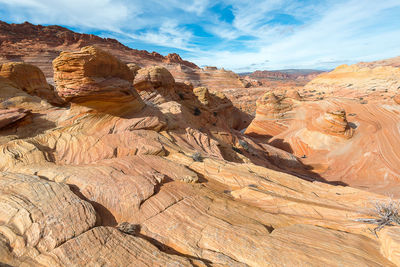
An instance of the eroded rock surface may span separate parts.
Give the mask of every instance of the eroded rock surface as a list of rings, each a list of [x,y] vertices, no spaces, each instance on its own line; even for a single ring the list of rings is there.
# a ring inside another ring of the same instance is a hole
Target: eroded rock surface
[[[397,145],[400,138],[398,129],[399,111],[397,100],[399,81],[399,69],[394,60],[338,66],[334,71],[321,74],[309,83],[300,92],[300,101],[294,101],[290,112],[280,112],[282,106],[276,97],[269,97],[267,101],[260,99],[256,117],[247,129],[246,133],[252,136],[256,136],[274,146],[285,150],[299,157],[302,163],[309,166],[313,173],[323,179],[342,182],[349,185],[388,195],[392,194],[398,197],[398,180],[400,176],[399,169],[392,166],[400,166],[400,156]]]
[[[13,82],[16,86],[31,95],[35,95],[45,99],[54,104],[60,105],[65,103],[58,96],[53,87],[47,83],[46,79],[42,71],[37,67],[33,65],[25,63],[19,62],[8,62],[0,65],[0,76],[8,79]]]
[[[0,261],[11,266],[208,266],[338,266],[394,266],[397,261],[392,252],[397,243],[393,235],[378,238],[369,230],[370,226],[355,220],[373,216],[368,209],[371,199],[388,200],[384,196],[349,187],[337,186],[322,182],[294,155],[257,138],[247,136],[239,132],[246,126],[245,117],[224,94],[188,83],[177,82],[166,68],[141,68],[133,81],[134,71],[106,52],[94,47],[85,47],[79,52],[64,52],[54,61],[56,90],[69,104],[61,108],[50,105],[38,96],[32,96],[7,79],[0,79],[0,98],[3,105],[32,110],[32,120],[8,125],[0,141]],[[313,114],[306,113],[300,94],[279,95],[271,94],[259,100],[259,106],[267,105],[265,112],[259,112],[257,119],[281,125],[274,130],[283,134],[300,115],[318,129],[310,129],[296,135],[314,141],[316,136],[327,142],[322,145],[334,147],[354,139],[345,134],[350,123],[337,105],[313,103]],[[169,56],[170,61],[180,60],[175,56]]]
[[[12,109],[0,109],[0,128],[2,128],[19,120],[23,118],[27,115],[28,115],[29,111],[24,109],[10,108]]]

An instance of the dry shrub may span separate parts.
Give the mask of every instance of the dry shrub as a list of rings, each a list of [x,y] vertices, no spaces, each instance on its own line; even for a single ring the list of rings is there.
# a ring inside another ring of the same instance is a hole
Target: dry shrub
[[[376,236],[378,231],[380,231],[383,227],[387,226],[400,225],[400,213],[399,215],[400,208],[400,204],[399,200],[390,199],[386,201],[376,201],[372,202],[373,207],[371,211],[375,218],[364,218],[356,219],[356,221],[365,223],[369,224],[373,224],[377,225],[372,231]]]

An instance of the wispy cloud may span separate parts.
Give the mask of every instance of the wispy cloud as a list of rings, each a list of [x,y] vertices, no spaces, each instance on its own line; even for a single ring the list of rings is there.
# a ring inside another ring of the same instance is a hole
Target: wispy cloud
[[[83,32],[93,32],[116,36],[134,48],[138,46],[152,50],[161,50],[165,52],[181,52],[182,56],[200,65],[213,65],[239,71],[259,69],[299,68],[331,68],[340,63],[348,63],[378,59],[400,55],[400,2],[396,0],[377,1],[373,0],[325,0],[321,1],[305,0],[263,0],[259,1],[223,0],[216,1],[204,0],[181,1],[177,0],[93,0],[89,1],[73,0],[0,0],[0,17],[9,22],[22,22],[26,20],[38,24],[57,24],[70,27]]]
[[[60,0],[56,1],[50,0],[0,0],[1,15],[9,20],[17,22],[29,21],[33,23],[50,24],[59,24],[90,29],[101,29],[113,31],[117,31],[120,26],[124,24],[130,15],[135,15],[136,8],[129,6],[122,2],[117,2],[109,0],[84,1],[78,0]]]
[[[177,22],[171,21],[165,21],[159,28],[155,30],[147,30],[144,32],[137,34],[123,34],[134,39],[140,40],[145,42],[154,44],[160,46],[175,48],[188,51],[196,51],[190,44],[190,42],[193,37],[193,33],[190,31],[178,26]]]

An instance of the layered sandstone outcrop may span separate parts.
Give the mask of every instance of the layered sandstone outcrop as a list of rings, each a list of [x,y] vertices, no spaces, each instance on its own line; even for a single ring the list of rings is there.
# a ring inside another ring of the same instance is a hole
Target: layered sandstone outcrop
[[[368,101],[382,101],[390,99],[397,91],[400,86],[400,68],[389,65],[376,65],[372,64],[368,65],[358,64],[352,65],[342,65],[330,72],[322,73],[310,82],[304,87],[304,91],[317,97],[322,95],[329,96],[353,98],[358,98],[360,102],[365,103]]]
[[[295,98],[291,98],[284,95],[277,95],[272,92],[267,92],[261,97],[257,101],[257,106],[256,115],[254,119],[251,123],[247,128],[245,133],[252,136],[263,135],[271,137],[278,134],[285,129],[285,123],[279,124],[272,123],[275,120],[280,120],[284,121],[293,117],[295,113],[292,111],[298,100],[299,96],[296,94],[294,94]]]
[[[17,121],[23,118],[29,114],[29,111],[24,109],[10,108],[12,109],[0,109],[0,129]]]
[[[369,229],[371,225],[360,223],[357,219],[374,217],[369,210],[371,199],[386,201],[387,197],[353,188],[323,183],[292,154],[240,133],[244,118],[225,95],[212,89],[179,82],[164,68],[140,69],[134,80],[132,70],[109,54],[94,47],[87,47],[78,52],[65,52],[54,61],[57,90],[70,105],[59,108],[50,105],[37,96],[31,96],[7,79],[0,79],[0,98],[2,105],[32,110],[32,120],[24,123],[9,124],[0,141],[0,262],[13,266],[79,266],[83,265],[132,266],[315,266],[328,265],[394,266],[398,260],[393,249],[398,244],[393,233],[377,238]],[[290,128],[293,121],[302,126],[309,120],[340,109],[331,103],[312,103],[314,108],[304,110],[304,100],[271,94],[258,103],[269,105],[267,120]],[[323,137],[339,146],[351,140],[336,135],[345,120],[340,111],[325,119],[339,128],[326,127],[331,133],[308,131],[293,132],[299,136]],[[333,147],[333,143],[322,144]]]
[[[0,65],[0,76],[8,79],[13,82],[16,86],[31,95],[35,95],[45,99],[54,104],[63,104],[63,102],[58,96],[53,87],[48,84],[42,71],[37,67],[33,65],[19,62],[8,62]]]
[[[268,118],[279,118],[284,117],[287,112],[291,110],[293,105],[291,100],[287,98],[284,96],[278,96],[271,92],[268,92],[262,96],[258,101],[257,99],[257,105],[264,115]]]
[[[257,115],[245,132],[250,135],[260,137],[272,145],[285,150],[299,157],[303,163],[310,166],[319,176],[331,181],[340,181],[350,185],[371,190],[376,192],[388,194],[397,194],[398,187],[397,180],[400,175],[399,171],[394,167],[400,165],[400,155],[397,151],[396,144],[400,137],[395,121],[398,120],[399,116],[396,105],[393,101],[389,104],[360,103],[356,100],[334,98],[322,101],[298,101],[291,111],[284,116],[273,118],[268,115],[271,109],[271,102],[258,108]],[[385,177],[385,182],[382,182],[382,177]]]
[[[155,67],[144,68],[139,70],[138,71],[134,81],[134,85],[135,89],[139,91],[148,90],[154,90],[158,88],[164,88],[166,89],[174,87],[175,82],[174,78],[168,70],[162,67],[155,66]]]
[[[309,124],[308,125],[308,129],[311,130],[320,131],[327,134],[349,138],[352,136],[353,130],[349,125],[346,116],[346,112],[342,108],[337,110],[329,110]]]
[[[40,67],[48,79],[53,77],[53,69],[51,63],[59,54],[62,51],[76,51],[83,47],[96,45],[112,54],[125,62],[134,62],[139,63],[144,66],[157,65],[161,65],[165,62],[169,64],[186,66],[194,69],[198,68],[195,64],[181,59],[173,54],[165,57],[158,53],[141,50],[132,49],[111,38],[102,38],[92,34],[83,34],[74,32],[66,28],[54,25],[49,26],[35,25],[28,22],[20,24],[9,24],[0,20],[0,61],[4,62],[13,61],[20,61],[27,62]]]
[[[71,102],[78,103],[99,109],[105,109],[102,105],[107,102],[116,103],[124,108],[124,103],[129,104],[132,108],[134,103],[137,110],[142,108],[143,104],[139,96],[132,86],[133,74],[126,64],[123,63],[113,56],[97,47],[90,46],[82,48],[79,52],[63,52],[53,61],[54,71],[54,78],[56,85],[56,89],[60,97],[67,101]]]
[[[199,69],[199,67],[195,64],[193,63],[182,59],[178,54],[174,53],[171,53],[164,57],[163,62],[169,63],[169,64],[173,63],[177,63],[181,65],[184,65],[191,68],[195,69]]]
[[[127,65],[129,69],[130,69],[133,74],[133,77],[134,79],[137,73],[141,68],[141,67],[134,63],[128,63]]]
[[[9,24],[0,21],[0,62],[9,62],[13,61],[30,63],[37,66],[44,72],[45,76],[49,83],[53,84],[53,68],[51,62],[59,55],[61,51],[77,51],[86,46],[96,46],[110,53],[122,61],[136,66],[132,73],[136,73],[137,68],[159,66],[166,68],[171,72],[177,82],[189,81],[196,87],[206,87],[213,91],[222,91],[233,103],[238,108],[246,112],[255,112],[255,102],[259,94],[265,92],[266,88],[264,88],[258,93],[247,91],[246,82],[235,73],[221,69],[201,69],[193,63],[182,59],[179,55],[174,53],[164,56],[155,52],[150,53],[146,51],[132,49],[123,45],[114,39],[108,38],[101,38],[97,36],[77,33],[59,26],[48,26],[34,25],[29,23],[15,24]],[[256,81],[252,83],[255,87],[261,85]]]
[[[393,98],[394,102],[398,104],[400,104],[400,94],[396,94]]]

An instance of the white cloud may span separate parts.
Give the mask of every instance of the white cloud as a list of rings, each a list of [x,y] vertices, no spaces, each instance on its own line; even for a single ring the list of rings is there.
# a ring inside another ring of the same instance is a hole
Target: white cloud
[[[400,55],[400,23],[391,26],[382,13],[387,12],[392,8],[400,8],[400,3],[396,1],[373,1],[365,0],[362,5],[357,1],[346,1],[333,6],[329,9],[320,11],[319,19],[313,21],[309,24],[297,27],[292,33],[279,39],[276,34],[260,35],[255,41],[251,41],[256,48],[256,52],[245,52],[213,51],[198,58],[194,57],[189,58],[200,65],[205,65],[211,56],[213,60],[211,64],[235,70],[254,69],[254,65],[260,69],[301,68],[331,68],[336,66],[337,62],[356,62],[362,60],[373,60]],[[328,61],[337,61],[332,63]]]
[[[9,13],[10,19],[20,22],[26,20],[33,23],[46,24],[59,24],[73,26],[107,30],[118,31],[119,27],[135,9],[129,8],[122,2],[107,0],[86,1],[78,0],[17,0],[13,1],[7,0],[0,0],[0,4],[2,4],[9,8],[12,12]]]
[[[155,44],[161,46],[176,48],[189,51],[195,51],[189,47],[190,39],[194,36],[191,32],[179,27],[177,23],[172,21],[166,21],[161,25],[157,31],[147,31],[144,33],[136,35],[129,35],[133,38],[149,43]]]
[[[0,0],[0,15],[7,17],[8,21],[19,22],[28,21],[39,24],[59,24],[73,27],[85,32],[89,32],[94,30],[122,37],[131,43],[138,41],[148,43],[150,51],[153,45],[179,49],[184,51],[185,57],[199,65],[214,65],[240,71],[247,69],[273,69],[295,67],[321,67],[328,68],[333,67],[339,62],[351,62],[371,60],[400,55],[400,20],[396,17],[400,10],[400,2],[396,0],[386,0],[382,1],[370,0],[357,1],[353,0],[298,1],[292,0],[262,0],[258,1],[228,0],[213,1],[207,0],[192,0],[188,1],[172,0],[93,0],[89,1],[75,0]],[[287,14],[303,23],[291,25],[272,25],[268,23],[278,13]],[[218,3],[232,10],[234,17],[232,23],[223,20],[220,15],[214,12],[209,8]],[[196,36],[202,29],[213,37]]]

